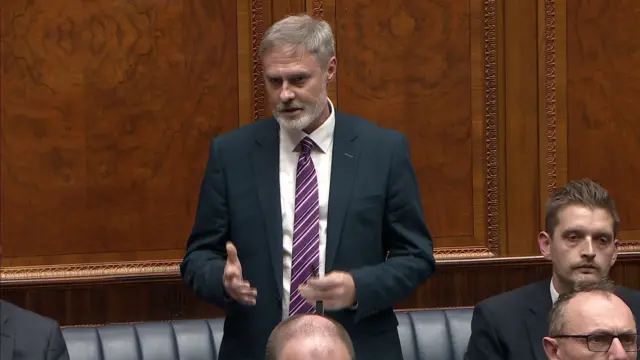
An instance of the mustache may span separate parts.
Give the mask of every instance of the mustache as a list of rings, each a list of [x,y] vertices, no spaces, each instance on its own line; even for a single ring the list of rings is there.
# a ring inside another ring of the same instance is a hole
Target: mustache
[[[592,263],[581,263],[576,265],[575,266],[574,264],[573,269],[585,268],[589,268],[598,269],[599,271],[599,267],[596,264]]]
[[[276,107],[276,111],[284,111],[298,109],[303,109],[306,107],[302,104],[296,103],[285,104],[281,103]]]

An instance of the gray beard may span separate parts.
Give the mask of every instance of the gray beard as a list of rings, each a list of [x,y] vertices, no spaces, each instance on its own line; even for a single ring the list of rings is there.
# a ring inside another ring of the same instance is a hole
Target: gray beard
[[[302,131],[308,127],[319,117],[323,110],[325,105],[328,101],[327,92],[325,88],[322,95],[319,100],[312,109],[305,108],[302,113],[298,118],[292,119],[288,119],[279,115],[276,111],[274,116],[282,129],[291,131],[292,130],[298,130]]]

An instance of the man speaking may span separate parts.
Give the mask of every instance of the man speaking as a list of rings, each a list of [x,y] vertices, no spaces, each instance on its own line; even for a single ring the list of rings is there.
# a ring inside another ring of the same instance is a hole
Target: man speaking
[[[288,17],[272,25],[266,32],[260,46],[266,92],[274,117],[258,121],[215,138],[211,143],[209,157],[201,189],[195,222],[181,268],[182,277],[198,296],[225,309],[226,315],[219,359],[264,359],[268,336],[280,321],[296,314],[320,312],[315,305],[322,305],[326,315],[340,323],[351,337],[358,359],[402,360],[393,304],[409,295],[435,271],[431,236],[425,222],[418,188],[406,138],[399,132],[382,128],[367,120],[338,111],[327,97],[327,84],[334,79],[337,66],[333,34],[328,23],[303,15]]]

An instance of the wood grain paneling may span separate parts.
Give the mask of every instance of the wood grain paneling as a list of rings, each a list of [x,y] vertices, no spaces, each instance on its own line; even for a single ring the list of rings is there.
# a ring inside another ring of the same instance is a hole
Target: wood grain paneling
[[[103,253],[133,254],[137,252],[182,249],[193,219],[196,200],[210,140],[214,135],[232,130],[238,126],[236,5],[231,2],[132,2],[43,0],[39,1],[7,0],[2,4],[2,115],[1,134],[3,209],[1,233],[6,265],[25,263],[18,258],[52,257],[86,253],[85,260],[101,261]]]
[[[342,110],[404,132],[409,140],[429,226],[434,234],[439,273],[398,307],[469,306],[484,298],[549,275],[548,263],[525,256],[538,254],[536,234],[543,225],[544,205],[550,192],[570,179],[591,177],[609,189],[617,201],[622,221],[623,257],[612,273],[616,282],[640,289],[640,258],[630,252],[640,251],[640,194],[636,179],[640,177],[640,104],[640,39],[628,35],[640,32],[640,6],[637,1],[537,0],[394,1],[268,0],[143,2],[4,0],[0,14],[2,39],[0,91],[0,238],[4,247],[2,296],[70,324],[150,320],[220,315],[218,310],[197,300],[181,283],[176,271],[193,218],[210,138],[269,115],[258,48],[266,28],[284,16],[302,12],[328,21],[336,34],[338,74],[329,87],[330,98]]]
[[[191,290],[187,289],[178,277],[177,269],[168,267],[161,273],[148,273],[151,268],[160,268],[155,264],[139,271],[85,279],[72,276],[57,276],[53,282],[51,278],[28,281],[21,280],[5,281],[0,293],[0,297],[16,304],[54,318],[64,325],[100,324],[118,322],[151,321],[192,318],[217,317],[225,315],[221,310],[196,298]],[[516,258],[445,260],[439,262],[437,274],[410,296],[396,305],[397,309],[471,306],[486,298],[550,276],[550,264],[539,257],[520,257]],[[621,255],[610,276],[619,284],[640,290],[640,253]]]
[[[640,33],[640,2],[631,0],[600,2],[577,0],[567,0],[567,51],[568,169],[569,178],[591,177],[608,188],[616,200],[621,220],[621,238],[627,242],[627,247],[640,249],[640,192],[638,188],[640,173],[640,99],[640,37],[629,35]]]
[[[498,146],[497,1],[459,1],[446,3],[429,1],[384,1],[356,0],[345,6],[336,7],[336,31],[338,35],[338,66],[340,75],[337,92],[341,110],[358,114],[385,126],[397,129],[408,135],[426,214],[440,257],[483,256],[499,253],[499,193]]]
[[[325,20],[331,27],[334,33],[334,40],[336,44],[336,53],[337,51],[337,44],[340,37],[337,32],[336,21],[336,0],[306,0],[306,11],[308,15]],[[328,88],[328,95],[335,107],[340,107],[337,91],[337,85],[339,80],[341,69],[336,72],[336,73],[332,82],[329,83]]]
[[[506,208],[508,243],[504,253],[515,256],[534,254],[538,253],[536,235],[539,230],[538,207],[539,202],[538,165],[538,137],[532,135],[537,133],[538,124],[537,81],[537,18],[529,15],[537,13],[537,0],[525,0],[514,2],[506,0],[504,7],[504,70],[506,75],[504,84],[505,102],[505,134]]]
[[[272,23],[286,16],[293,15],[301,14],[306,12],[307,6],[307,0],[280,0],[276,1],[272,1]]]

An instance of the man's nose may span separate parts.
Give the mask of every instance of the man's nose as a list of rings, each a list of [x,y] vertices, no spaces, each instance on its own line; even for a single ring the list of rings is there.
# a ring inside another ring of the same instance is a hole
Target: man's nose
[[[280,98],[281,102],[288,102],[294,99],[295,95],[291,88],[287,82],[283,82],[280,93]]]
[[[610,348],[609,350],[609,354],[608,359],[613,360],[625,360],[628,358],[628,354],[624,349],[624,348],[618,338],[614,338]]]
[[[583,245],[582,254],[583,257],[591,258],[591,259],[595,257],[595,254],[593,240],[591,237],[587,237],[586,242],[585,240],[585,245]]]

